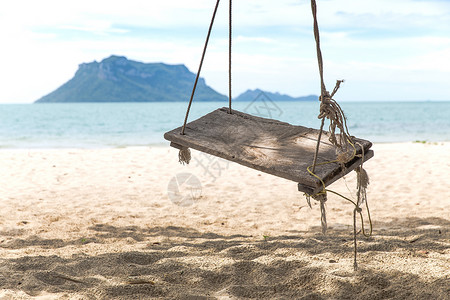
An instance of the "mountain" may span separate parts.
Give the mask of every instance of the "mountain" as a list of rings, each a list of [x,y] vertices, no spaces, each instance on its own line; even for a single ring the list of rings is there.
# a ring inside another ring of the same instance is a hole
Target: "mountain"
[[[278,93],[273,93],[265,91],[263,91],[259,89],[254,89],[256,90],[248,90],[240,95],[233,100],[238,101],[252,101],[263,95],[273,101],[318,101],[318,96],[314,95],[305,96],[301,97],[292,97],[288,95]]]
[[[129,60],[125,57],[113,55],[99,62],[84,63],[80,65],[74,77],[54,91],[36,101],[38,103],[75,102],[144,102],[163,101],[167,102],[182,101],[188,101],[191,94],[196,75],[188,70],[185,65],[170,65],[162,63],[145,63]],[[207,86],[204,79],[199,78],[194,101],[226,101],[227,97]]]

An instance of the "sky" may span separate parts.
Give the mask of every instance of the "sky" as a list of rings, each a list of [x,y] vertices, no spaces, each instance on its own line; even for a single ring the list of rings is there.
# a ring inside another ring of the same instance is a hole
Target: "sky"
[[[0,9],[0,103],[30,103],[51,92],[72,78],[80,63],[99,61],[113,54],[148,63],[161,62],[172,64],[184,64],[193,72],[197,71],[205,38],[216,0],[129,0],[125,1],[107,0],[28,0],[2,1]],[[328,90],[332,90],[337,79],[346,80],[334,98],[339,101],[403,101],[450,100],[450,0],[317,0],[324,68],[325,82]],[[310,0],[234,0],[233,5],[233,97],[249,89],[259,89],[291,95],[295,97],[320,93],[320,84],[312,25]],[[228,92],[228,0],[221,0],[201,75],[212,88],[224,94]]]

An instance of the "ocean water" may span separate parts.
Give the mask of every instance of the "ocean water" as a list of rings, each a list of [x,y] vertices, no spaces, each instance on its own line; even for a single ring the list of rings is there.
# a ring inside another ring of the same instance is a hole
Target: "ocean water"
[[[93,148],[143,146],[168,144],[163,137],[164,132],[182,125],[187,106],[185,102],[176,103],[81,103],[59,104],[0,104],[0,149],[63,148]],[[350,134],[376,142],[393,142],[426,141],[433,142],[450,141],[450,102],[342,102],[341,105],[347,116]],[[317,118],[319,107],[318,102],[274,102],[264,99],[251,102],[238,102],[233,104],[233,108],[255,115],[277,119],[297,125],[319,128],[321,122]],[[191,121],[219,107],[227,106],[227,103],[210,102],[204,103],[194,101],[189,119]]]

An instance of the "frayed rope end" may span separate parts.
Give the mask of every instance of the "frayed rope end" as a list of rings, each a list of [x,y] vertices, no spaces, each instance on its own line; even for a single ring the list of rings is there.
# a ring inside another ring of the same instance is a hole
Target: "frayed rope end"
[[[315,200],[320,202],[321,218],[321,229],[323,234],[326,234],[327,228],[326,209],[325,203],[327,200],[327,195],[326,191],[324,191],[314,195],[306,195],[306,199],[311,209],[311,204],[310,199],[312,198]]]
[[[370,183],[369,178],[367,171],[360,166],[356,169],[357,175],[358,173],[357,180],[357,185],[362,187],[363,188],[367,188],[369,184]]]
[[[189,164],[189,163],[191,159],[191,153],[189,148],[187,147],[183,147],[183,148],[179,150],[179,156],[178,154],[179,160],[179,162],[184,165],[185,164]]]
[[[325,203],[327,200],[327,195],[325,194],[320,200],[321,218],[321,225],[322,233],[325,234],[326,234],[327,229],[327,225],[326,212]]]

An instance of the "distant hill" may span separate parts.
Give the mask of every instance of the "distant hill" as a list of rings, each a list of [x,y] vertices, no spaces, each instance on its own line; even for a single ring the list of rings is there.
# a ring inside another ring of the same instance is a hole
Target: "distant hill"
[[[185,65],[170,65],[162,63],[145,63],[129,60],[125,57],[113,55],[99,62],[81,63],[73,78],[54,91],[36,101],[38,103],[98,102],[165,102],[188,101],[191,94],[196,75],[188,70]],[[319,97],[313,95],[295,98],[284,94],[268,92],[258,89],[246,91],[233,100],[238,101],[253,101],[262,94],[274,101],[316,101]],[[227,101],[227,97],[207,86],[204,79],[200,78],[197,87],[194,101]]]
[[[111,56],[99,62],[93,62],[80,64],[75,76],[56,90],[36,101],[38,103],[85,102],[151,102],[162,101],[169,102],[189,100],[196,75],[188,70],[185,65],[170,65],[162,63],[144,63],[130,60],[122,56]],[[226,101],[227,97],[207,86],[204,79],[200,78],[196,89],[195,101]]]
[[[259,97],[262,93],[263,94],[268,98],[273,101],[318,101],[318,96],[314,95],[305,96],[301,97],[292,97],[285,94],[275,93],[259,90],[261,89],[256,89],[254,90],[248,90],[240,95],[233,100],[238,101],[252,101]]]

